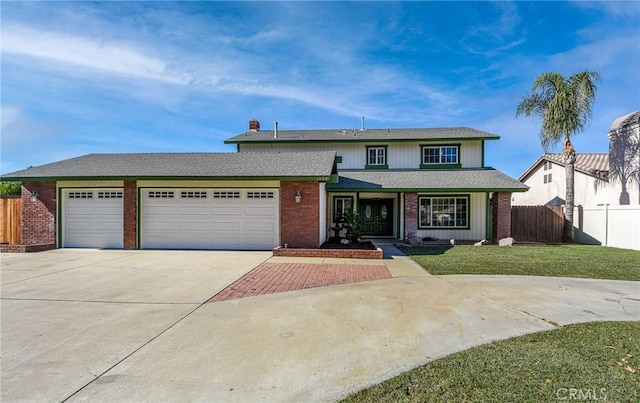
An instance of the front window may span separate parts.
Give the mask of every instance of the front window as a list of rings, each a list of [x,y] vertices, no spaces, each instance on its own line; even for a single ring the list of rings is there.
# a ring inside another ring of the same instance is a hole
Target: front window
[[[469,224],[468,210],[469,200],[467,196],[457,196],[453,197],[419,197],[419,204],[420,208],[419,213],[419,224],[420,228],[468,228]]]
[[[351,197],[334,197],[334,222],[339,222],[343,217],[346,212],[353,212],[352,204],[353,205]]]
[[[443,164],[459,164],[459,146],[422,146],[422,165]]]
[[[386,146],[371,146],[366,148],[367,150],[367,167],[376,168],[388,168],[386,156],[387,148]]]

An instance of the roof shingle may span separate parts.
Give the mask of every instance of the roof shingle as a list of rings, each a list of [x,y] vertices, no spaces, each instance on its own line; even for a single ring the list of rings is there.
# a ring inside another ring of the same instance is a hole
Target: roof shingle
[[[492,168],[482,168],[478,169],[432,170],[396,170],[374,171],[339,171],[339,183],[327,184],[327,191],[346,190],[375,191],[441,191],[445,192],[458,191],[501,191],[522,192],[527,190],[528,186]]]
[[[276,138],[273,131],[249,131],[224,141],[229,144],[251,142],[320,142],[326,141],[337,142],[380,141],[397,141],[453,139],[464,140],[481,139],[486,140],[499,139],[498,135],[467,127],[453,127],[449,128],[412,128],[374,129],[358,130],[350,129],[346,130],[340,129],[306,130],[278,130]]]
[[[335,152],[331,151],[317,152],[255,153],[148,153],[122,154],[90,154],[2,175],[2,180],[10,180],[72,178],[95,178],[194,177],[210,178],[219,177],[327,177],[334,173]]]

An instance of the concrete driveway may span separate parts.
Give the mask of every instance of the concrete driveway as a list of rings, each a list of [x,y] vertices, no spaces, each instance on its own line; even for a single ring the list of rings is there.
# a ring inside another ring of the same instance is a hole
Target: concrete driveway
[[[2,310],[2,401],[331,401],[434,359],[479,344],[573,323],[598,320],[640,320],[640,283],[633,282],[506,276],[430,276],[406,258],[397,256],[384,262],[395,278],[390,279],[332,286],[210,303],[204,303],[234,281],[263,262],[282,262],[267,252],[102,251],[92,250],[57,250],[40,253],[1,256]]]

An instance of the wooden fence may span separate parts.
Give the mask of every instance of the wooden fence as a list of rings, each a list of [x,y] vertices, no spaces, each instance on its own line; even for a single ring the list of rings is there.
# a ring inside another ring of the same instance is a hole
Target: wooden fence
[[[511,213],[511,229],[512,237],[518,242],[526,241],[545,242],[562,242],[565,218],[562,206],[512,206]]]
[[[21,198],[0,198],[0,243],[17,244],[22,244],[21,233],[22,202]]]

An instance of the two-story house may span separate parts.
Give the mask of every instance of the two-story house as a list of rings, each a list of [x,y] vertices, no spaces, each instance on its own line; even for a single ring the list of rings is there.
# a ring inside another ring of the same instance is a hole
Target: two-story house
[[[261,130],[258,120],[251,120],[248,131],[225,141],[237,145],[238,153],[189,153],[91,154],[3,175],[2,180],[22,181],[22,250],[62,247],[122,248],[241,249],[267,249],[286,244],[290,247],[317,247],[330,237],[340,234],[340,217],[348,210],[356,211],[362,222],[365,236],[401,239],[421,239],[427,237],[443,239],[476,240],[507,237],[510,233],[510,205],[512,192],[524,192],[528,187],[496,170],[485,166],[484,155],[485,141],[498,140],[499,136],[469,128],[322,130],[277,130]]]

